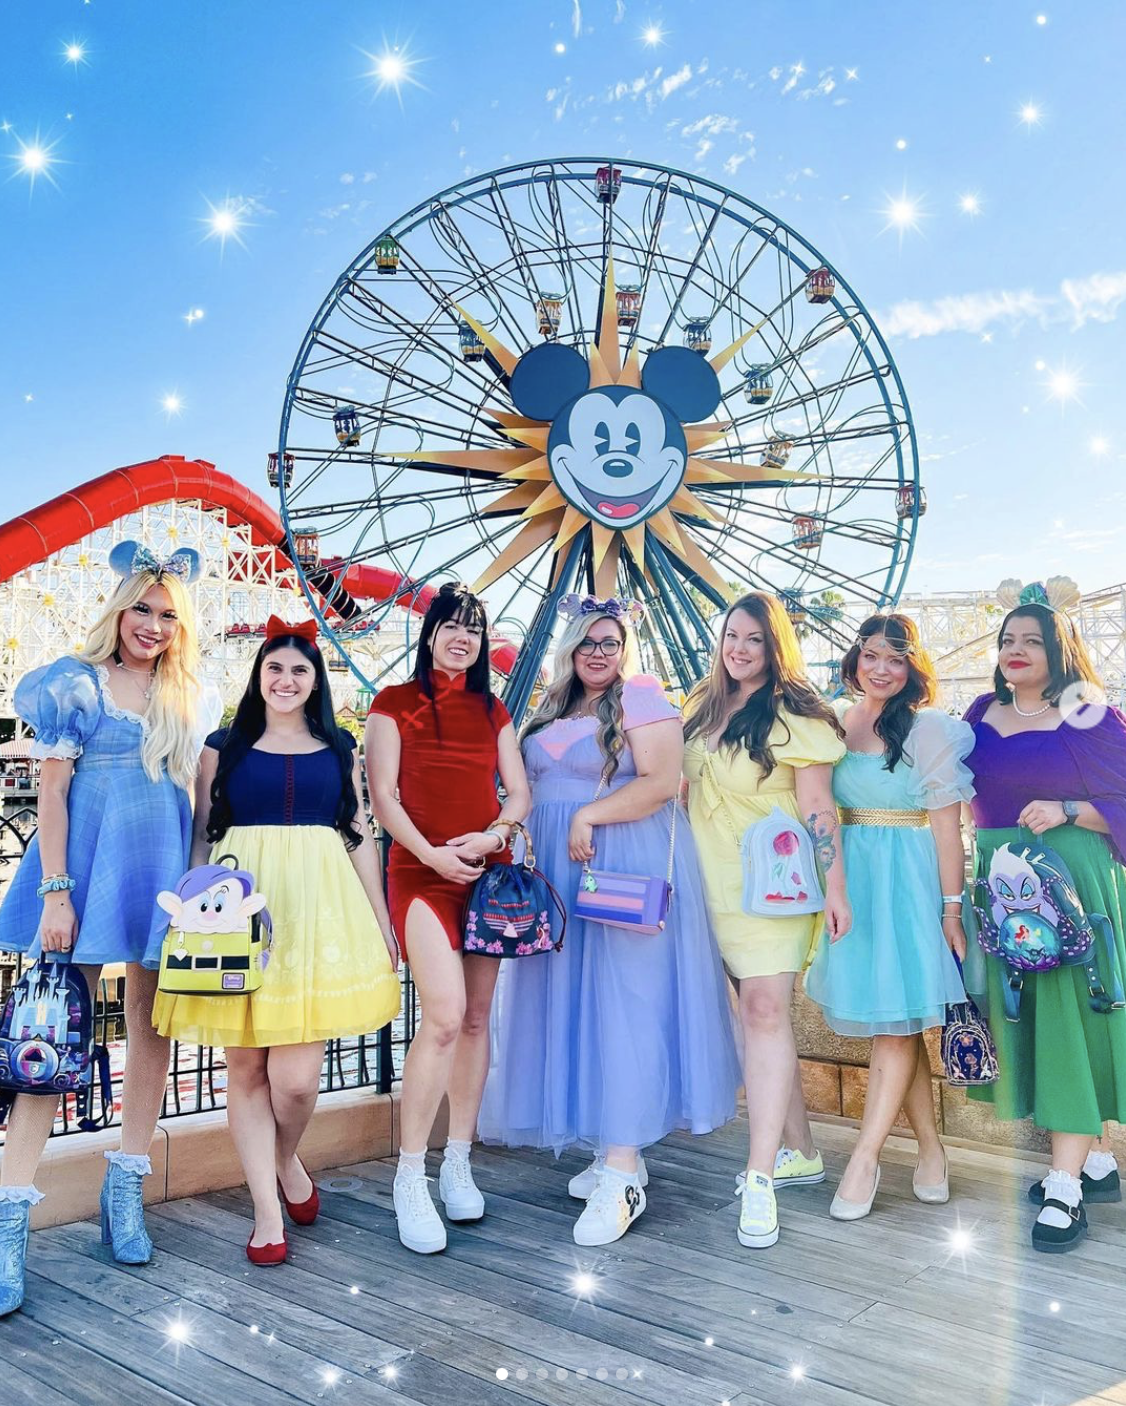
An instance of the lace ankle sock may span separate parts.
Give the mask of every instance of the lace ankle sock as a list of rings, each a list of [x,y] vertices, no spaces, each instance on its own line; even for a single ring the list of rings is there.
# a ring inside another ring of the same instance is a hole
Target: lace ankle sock
[[[396,1175],[406,1177],[425,1177],[425,1162],[426,1148],[420,1151],[411,1153],[401,1149],[399,1156]]]
[[[444,1154],[445,1158],[451,1160],[463,1160],[468,1161],[471,1153],[472,1143],[468,1141],[458,1140],[450,1138],[447,1142]]]
[[[1117,1162],[1114,1154],[1095,1149],[1089,1153],[1084,1164],[1083,1170],[1092,1180],[1100,1180],[1112,1171],[1117,1170]]]

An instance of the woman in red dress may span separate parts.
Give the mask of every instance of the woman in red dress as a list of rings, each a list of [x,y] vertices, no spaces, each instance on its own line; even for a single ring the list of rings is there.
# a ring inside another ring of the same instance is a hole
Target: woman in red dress
[[[400,1156],[393,1188],[400,1242],[419,1254],[445,1249],[446,1230],[432,1201],[425,1176],[424,1154],[443,1093],[450,1098],[449,1136],[439,1178],[439,1192],[450,1221],[478,1220],[484,1213],[484,1201],[473,1181],[469,1161],[489,1060],[489,1015],[500,962],[491,957],[462,955],[465,910],[471,887],[484,864],[505,858],[513,824],[524,819],[530,808],[530,793],[512,721],[503,703],[491,693],[487,625],[483,604],[464,586],[448,583],[438,590],[424,618],[412,681],[383,689],[373,702],[366,727],[365,752],[370,800],[380,822],[393,838],[388,874],[391,922],[420,994],[422,1016],[403,1068]],[[497,796],[497,772],[507,797],[502,809]]]

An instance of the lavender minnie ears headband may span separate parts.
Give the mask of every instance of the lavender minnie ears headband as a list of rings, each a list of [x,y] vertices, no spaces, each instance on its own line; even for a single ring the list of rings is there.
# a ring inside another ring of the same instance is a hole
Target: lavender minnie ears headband
[[[997,590],[997,598],[1005,611],[1009,612],[1021,606],[1038,605],[1054,612],[1066,615],[1082,599],[1079,587],[1072,579],[1065,576],[1054,576],[1043,582],[1035,582],[1025,585],[1017,578],[1008,578],[1001,583]]]
[[[109,554],[109,566],[117,575],[126,578],[144,572],[152,572],[158,579],[164,575],[174,576],[186,585],[197,579],[201,573],[200,557],[198,553],[188,548],[178,549],[166,558],[159,558],[144,544],[129,539],[117,544]]]
[[[557,607],[557,612],[567,620],[597,614],[607,615],[628,626],[636,628],[645,619],[646,609],[642,602],[611,597],[602,601],[593,595],[580,596],[574,592],[561,597]]]

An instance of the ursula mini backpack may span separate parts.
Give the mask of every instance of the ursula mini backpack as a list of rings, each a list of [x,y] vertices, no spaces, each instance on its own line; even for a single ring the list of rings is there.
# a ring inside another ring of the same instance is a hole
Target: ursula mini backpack
[[[105,1046],[95,1045],[93,1011],[88,985],[82,973],[70,965],[69,957],[58,953],[41,956],[13,987],[0,1015],[0,1123],[5,1122],[14,1099],[20,1095],[74,1095],[79,1129],[90,1132],[107,1122],[111,1105],[109,1056]],[[102,1118],[94,1118],[95,1070],[98,1075],[102,1104]]]

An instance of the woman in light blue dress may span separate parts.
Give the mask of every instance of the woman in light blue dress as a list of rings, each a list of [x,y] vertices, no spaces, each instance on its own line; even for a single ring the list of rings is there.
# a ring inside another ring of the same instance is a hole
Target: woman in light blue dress
[[[739,1076],[722,965],[710,925],[693,838],[686,817],[678,815],[672,852],[673,899],[664,930],[652,936],[569,916],[562,951],[505,962],[494,1007],[493,1059],[479,1123],[482,1141],[561,1150],[577,1144],[595,1152],[593,1165],[570,1181],[570,1193],[588,1202],[573,1231],[577,1244],[596,1245],[617,1241],[645,1210],[647,1173],[639,1151],[677,1128],[705,1134],[733,1117]],[[558,644],[554,679],[524,732],[523,751],[534,800],[529,822],[538,865],[570,908],[578,892],[585,859],[597,869],[666,878],[683,748],[680,718],[655,677],[637,674],[631,603],[570,597],[563,608],[575,611]]]
[[[168,921],[155,902],[158,891],[175,888],[187,865],[192,824],[187,789],[196,772],[202,736],[217,712],[218,695],[203,699],[195,677],[198,650],[194,614],[185,584],[198,572],[198,556],[183,549],[162,563],[140,544],[124,541],[110,554],[110,565],[123,577],[79,653],[29,673],[15,689],[15,710],[35,732],[32,754],[42,760],[37,831],[0,907],[0,948],[34,957],[68,954],[94,989],[103,963],[126,962],[127,1057],[123,1085],[121,1149],[105,1153],[108,1164],[101,1200],[102,1235],[119,1263],[145,1263],[152,1253],[142,1213],[142,1177],[152,1172],[148,1154],[166,1085],[170,1045],[151,1025],[162,936]],[[57,1100],[44,1095],[17,1097],[10,1113],[0,1171],[0,1317],[21,1305],[30,1208],[43,1198],[32,1182],[54,1121]]]
[[[960,917],[964,866],[959,807],[973,796],[972,776],[963,761],[975,745],[971,728],[932,706],[937,678],[912,620],[891,613],[868,618],[842,664],[842,677],[857,700],[840,708],[849,752],[834,768],[833,793],[840,808],[842,841],[853,920],[851,932],[837,943],[823,936],[804,985],[836,1034],[872,1038],[867,1097],[858,1141],[831,1207],[833,1217],[847,1221],[867,1216],[879,1185],[879,1154],[902,1107],[919,1141],[919,1161],[912,1181],[919,1201],[941,1203],[949,1198],[947,1163],[935,1122],[929,1061],[921,1032],[943,1025],[947,1004],[965,999],[958,963],[967,948]]]

